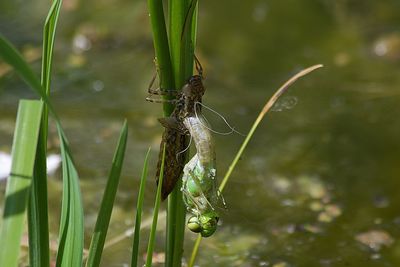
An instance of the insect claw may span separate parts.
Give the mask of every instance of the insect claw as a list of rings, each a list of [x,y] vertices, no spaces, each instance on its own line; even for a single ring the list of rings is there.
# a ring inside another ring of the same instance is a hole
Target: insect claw
[[[195,54],[194,57],[196,69],[198,73],[202,78],[203,76],[203,69],[201,64],[199,60]]]

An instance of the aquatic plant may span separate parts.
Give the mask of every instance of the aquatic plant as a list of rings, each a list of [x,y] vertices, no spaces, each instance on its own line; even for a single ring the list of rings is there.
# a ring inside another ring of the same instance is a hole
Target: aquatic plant
[[[193,75],[194,56],[197,22],[197,0],[190,0],[168,1],[168,26],[168,30],[165,22],[164,11],[162,2],[154,0],[148,0],[148,4],[153,36],[157,69],[160,80],[160,87],[164,89],[170,89],[174,90],[179,89],[184,85],[189,77]],[[166,250],[166,266],[180,266],[182,257],[184,236],[185,214],[185,209],[180,189],[183,182],[179,181],[168,198]],[[166,102],[163,104],[165,117],[171,116],[174,106],[170,103]]]
[[[0,35],[0,55],[41,98],[41,100],[21,101],[18,114],[17,125],[14,137],[12,159],[12,169],[7,186],[3,220],[0,231],[1,242],[0,247],[0,266],[18,266],[21,239],[24,226],[24,217],[28,212],[28,223],[30,266],[46,267],[50,265],[49,235],[48,222],[47,177],[46,168],[48,115],[49,111],[55,120],[59,136],[62,160],[63,193],[59,239],[56,262],[56,266],[82,266],[84,233],[83,224],[83,211],[79,183],[79,179],[71,153],[68,141],[54,107],[49,100],[53,50],[56,28],[62,1],[56,0],[52,4],[45,23],[43,34],[43,49],[41,82],[30,67],[19,53],[4,37]],[[127,139],[127,123],[125,122],[121,130],[121,134],[111,168],[110,173],[89,251],[87,266],[97,266],[101,255],[123,162]]]

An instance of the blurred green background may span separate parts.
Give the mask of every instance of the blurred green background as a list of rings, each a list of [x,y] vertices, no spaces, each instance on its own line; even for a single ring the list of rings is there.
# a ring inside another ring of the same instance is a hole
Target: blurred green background
[[[253,0],[241,1],[200,1],[197,54],[205,70],[206,93],[204,103],[223,114],[237,130],[246,133],[265,102],[278,86],[298,70],[313,64],[322,63],[325,67],[298,82],[264,120],[237,167],[224,193],[228,208],[222,212],[221,226],[214,236],[203,241],[198,261],[198,266],[400,266],[400,193],[399,141],[400,135],[400,76],[400,0]],[[89,234],[93,228],[120,127],[124,118],[128,119],[130,130],[127,156],[108,237],[118,237],[132,226],[140,173],[147,147],[153,147],[150,175],[154,176],[159,143],[163,128],[156,122],[162,111],[160,104],[145,102],[148,84],[155,70],[153,62],[154,54],[146,1],[106,0],[94,1],[64,0],[56,40],[52,98],[68,135],[80,175],[86,215],[85,226]],[[0,32],[12,41],[26,56],[39,73],[43,22],[49,7],[49,1],[10,1],[0,0]],[[0,64],[0,151],[10,152],[18,99],[36,97],[4,64]],[[244,138],[239,135],[215,135],[219,177],[222,177]],[[125,266],[130,260],[131,239],[125,238],[106,248],[101,266]],[[49,182],[52,236],[57,237],[60,205],[61,181],[57,174]],[[153,182],[149,181],[146,194],[145,218],[150,217],[155,191]],[[162,262],[165,225],[160,223],[156,249]],[[206,114],[216,131],[226,130],[224,123],[214,115]],[[184,256],[188,258],[196,235],[187,232]],[[57,137],[54,128],[49,143],[50,150],[57,152]],[[1,203],[6,182],[0,182]],[[146,242],[142,242],[141,249],[144,253]]]

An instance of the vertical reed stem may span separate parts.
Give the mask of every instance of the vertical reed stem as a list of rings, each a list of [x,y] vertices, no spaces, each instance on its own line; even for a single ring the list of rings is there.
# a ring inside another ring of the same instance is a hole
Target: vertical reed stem
[[[193,74],[194,44],[197,22],[197,12],[193,12],[194,8],[197,4],[197,0],[169,0],[168,4],[169,38],[169,42],[166,27],[163,6],[161,1],[153,0],[148,0],[148,3],[152,27],[156,59],[159,75],[161,88],[179,90]],[[183,248],[185,221],[185,210],[180,189],[181,187],[181,181],[179,181],[168,199],[167,218],[166,262],[166,267],[176,267],[181,266]],[[173,110],[173,106],[169,103],[164,103],[164,116],[169,116]]]

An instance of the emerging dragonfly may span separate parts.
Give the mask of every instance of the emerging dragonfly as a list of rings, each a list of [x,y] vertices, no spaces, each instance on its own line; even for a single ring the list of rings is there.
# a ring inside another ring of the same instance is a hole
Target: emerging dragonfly
[[[164,180],[162,188],[162,196],[164,200],[171,191],[172,191],[183,170],[183,184],[181,189],[183,193],[183,198],[188,210],[192,215],[188,222],[188,228],[194,232],[200,233],[205,237],[211,236],[215,232],[219,217],[214,207],[219,198],[216,185],[216,179],[215,154],[213,140],[205,119],[201,118],[201,103],[205,90],[202,81],[202,69],[200,64],[196,58],[196,65],[199,75],[195,75],[189,78],[187,83],[183,86],[182,90],[177,93],[177,99],[173,100],[176,105],[174,110],[170,117],[158,119],[165,128],[161,145],[162,148],[166,143],[166,156],[165,160],[166,164],[164,172]],[[183,167],[184,163],[184,159],[181,152],[187,147],[186,142],[186,135],[190,134],[196,146],[197,154]],[[169,91],[153,90],[149,90],[149,94],[163,94],[172,93]],[[157,102],[171,101],[171,100],[162,100]],[[160,167],[161,158],[160,157],[158,166]],[[160,172],[158,167],[157,178]]]
[[[188,210],[192,215],[188,221],[188,227],[191,231],[199,233],[204,237],[210,237],[216,230],[219,216],[215,208],[221,197],[217,189],[216,172],[216,159],[213,140],[206,121],[201,117],[197,116],[192,116],[184,118],[184,123],[193,138],[197,152],[193,158],[185,165],[184,169],[182,189],[184,201]]]
[[[149,97],[145,99],[154,102],[169,102],[174,104],[175,108],[170,117],[158,119],[165,128],[160,146],[160,150],[156,176],[157,184],[160,174],[160,170],[162,158],[162,151],[165,143],[166,149],[165,161],[167,164],[164,169],[162,191],[162,198],[164,201],[174,188],[176,183],[181,176],[185,162],[185,155],[183,152],[188,148],[187,135],[188,131],[183,124],[183,118],[189,114],[194,110],[195,103],[201,103],[201,99],[204,93],[204,88],[202,84],[202,68],[200,63],[197,58],[193,54],[198,75],[193,76],[188,79],[187,84],[183,87],[181,91],[160,89],[151,89],[157,75],[155,75],[151,82],[148,90],[150,95],[166,95],[173,96],[174,100],[160,99],[157,101]],[[191,36],[190,32],[195,9],[197,5],[197,0],[192,0],[187,11],[181,35],[181,41],[185,43],[186,39]],[[158,66],[156,61],[157,73],[160,73]]]

